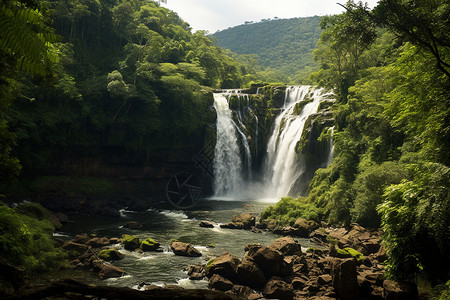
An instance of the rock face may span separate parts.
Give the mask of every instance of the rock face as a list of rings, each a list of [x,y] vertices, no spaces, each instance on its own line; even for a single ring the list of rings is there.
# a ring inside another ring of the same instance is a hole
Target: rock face
[[[355,300],[359,299],[359,287],[357,278],[356,261],[352,258],[347,259],[343,259],[341,260],[337,259],[333,262],[331,272],[332,282],[337,294],[343,299],[348,300]]]
[[[193,257],[197,257],[202,255],[201,253],[190,244],[188,243],[178,242],[176,241],[171,243],[171,248],[175,255]]]

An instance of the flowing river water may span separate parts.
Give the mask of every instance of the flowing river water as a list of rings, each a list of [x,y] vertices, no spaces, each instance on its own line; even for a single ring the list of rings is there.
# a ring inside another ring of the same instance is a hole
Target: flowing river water
[[[95,272],[76,270],[61,271],[56,275],[57,279],[65,277],[76,279],[88,283],[116,286],[137,287],[142,283],[159,285],[168,284],[176,284],[186,288],[207,288],[208,284],[206,280],[197,281],[189,280],[187,273],[184,269],[189,265],[196,264],[206,264],[209,259],[226,251],[243,258],[245,245],[251,243],[260,243],[267,246],[280,236],[274,234],[270,232],[255,233],[249,230],[224,229],[219,227],[220,223],[230,222],[233,216],[244,212],[253,214],[258,216],[270,203],[256,200],[250,201],[220,200],[203,199],[195,208],[187,211],[159,209],[153,209],[142,212],[121,211],[121,217],[84,216],[72,215],[71,220],[55,235],[61,239],[68,240],[79,234],[95,234],[99,236],[114,237],[120,237],[124,234],[136,235],[142,238],[152,238],[161,243],[164,252],[148,252],[142,253],[126,251],[118,244],[110,247],[117,247],[125,256],[123,260],[113,262],[114,265],[123,269],[127,272],[126,276],[104,280],[100,280]],[[188,257],[176,256],[170,250],[169,246],[172,239],[192,243],[202,253],[201,257]],[[122,227],[129,221],[137,221],[143,225],[142,229],[134,230]],[[214,228],[204,228],[199,226],[200,220],[209,220],[218,223]],[[304,249],[314,246],[309,240],[299,238],[298,240]],[[207,246],[214,244],[214,248]]]

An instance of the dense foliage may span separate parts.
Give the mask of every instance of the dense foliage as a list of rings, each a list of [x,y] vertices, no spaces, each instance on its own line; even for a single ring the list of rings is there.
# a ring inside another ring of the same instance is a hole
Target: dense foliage
[[[248,22],[244,25],[238,26],[214,33],[213,36],[217,40],[217,44],[222,47],[230,50],[244,57],[249,56],[253,57],[265,70],[261,72],[266,78],[283,82],[287,82],[300,83],[306,79],[310,72],[317,68],[317,64],[314,62],[312,54],[320,35],[321,30],[319,26],[320,18],[316,17],[284,19],[263,20],[257,23]]]
[[[23,212],[19,213],[0,202],[0,229],[2,233],[0,236],[0,251],[1,257],[15,264],[20,264],[25,266],[28,272],[42,272],[61,265],[65,256],[64,252],[59,248],[55,246],[52,236],[54,228],[48,220],[40,218],[43,207],[33,210],[34,212],[31,217]],[[25,210],[30,212],[30,209]]]
[[[420,275],[432,280],[444,280],[448,279],[450,244],[450,183],[449,172],[450,160],[450,77],[448,73],[448,62],[450,58],[450,45],[448,41],[450,29],[450,7],[446,1],[432,0],[417,1],[411,0],[382,0],[372,12],[360,3],[348,2],[344,14],[324,18],[321,23],[323,32],[314,54],[320,65],[319,70],[310,76],[320,85],[334,89],[337,100],[333,107],[335,122],[335,156],[332,164],[326,169],[319,169],[310,184],[310,190],[307,198],[285,199],[264,213],[263,217],[277,219],[285,223],[293,222],[299,216],[315,219],[320,218],[331,223],[345,225],[355,221],[365,226],[381,226],[384,231],[384,241],[389,257],[387,263],[389,275],[402,280],[414,280]]]
[[[144,153],[157,147],[169,147],[174,148],[199,143],[207,123],[211,121],[210,106],[213,100],[210,88],[229,88],[239,86],[257,78],[248,72],[254,68],[235,61],[228,52],[216,46],[200,31],[192,33],[189,26],[173,12],[152,1],[113,0],[42,1],[30,7],[28,1],[6,1],[1,7],[1,13],[11,19],[1,20],[0,25],[9,30],[1,31],[0,56],[1,68],[0,81],[1,103],[0,133],[1,145],[0,167],[2,179],[19,174],[18,156],[23,167],[22,174],[31,174],[57,154],[76,155],[100,153],[105,147],[114,147]],[[10,22],[25,24],[10,28]],[[28,34],[34,38],[29,41]]]

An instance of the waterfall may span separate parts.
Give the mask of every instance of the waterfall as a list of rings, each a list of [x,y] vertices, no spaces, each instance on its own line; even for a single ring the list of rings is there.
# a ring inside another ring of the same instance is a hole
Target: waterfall
[[[216,196],[232,196],[241,190],[242,178],[242,164],[236,131],[237,127],[232,120],[232,113],[229,107],[227,99],[224,94],[214,94],[214,107],[217,113],[217,140],[214,153],[214,163],[213,161],[214,179],[213,188]]]
[[[301,137],[305,123],[310,115],[317,111],[320,101],[325,98],[329,94],[323,94],[323,89],[316,89],[310,86],[294,86],[287,88],[283,109],[280,115],[276,118],[273,131],[268,143],[264,172],[265,198],[277,198],[288,195],[295,183],[305,171],[302,165],[302,161],[298,159],[298,155],[295,150],[298,142]],[[299,115],[294,114],[294,110],[297,103],[308,100],[309,102],[303,108]]]

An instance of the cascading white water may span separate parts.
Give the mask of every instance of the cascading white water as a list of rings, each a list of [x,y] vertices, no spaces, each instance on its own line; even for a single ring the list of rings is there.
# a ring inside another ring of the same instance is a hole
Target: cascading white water
[[[232,197],[241,190],[242,178],[242,165],[236,132],[236,126],[232,119],[232,113],[229,107],[227,99],[224,94],[214,94],[214,104],[217,114],[217,140],[214,153],[214,160],[213,164],[214,174],[214,180],[213,187],[215,196],[223,196]]]
[[[273,132],[268,142],[266,164],[264,170],[264,184],[266,188],[264,198],[277,198],[288,195],[292,187],[304,170],[297,160],[296,145],[301,137],[305,123],[309,116],[317,111],[320,101],[325,98],[329,94],[323,94],[323,90],[308,86],[295,86],[287,88],[284,106],[284,111],[276,118]],[[293,114],[294,110],[296,104],[308,98],[313,100],[304,106],[303,109],[299,115]]]

